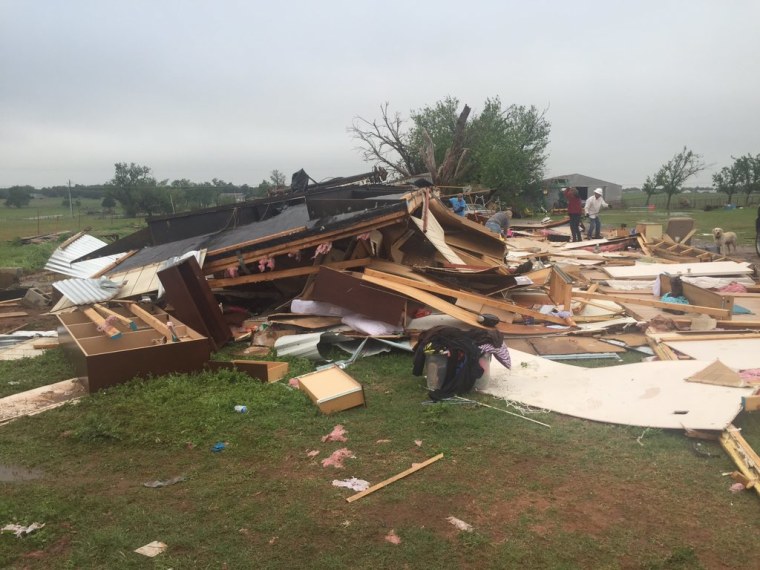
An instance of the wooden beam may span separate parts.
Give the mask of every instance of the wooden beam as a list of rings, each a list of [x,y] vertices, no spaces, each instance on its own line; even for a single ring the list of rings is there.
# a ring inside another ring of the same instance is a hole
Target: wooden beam
[[[731,315],[730,311],[726,309],[721,309],[696,305],[685,305],[652,300],[648,299],[641,299],[612,295],[574,291],[572,296],[581,298],[607,300],[622,303],[643,305],[652,307],[663,308],[690,313],[699,313],[717,317],[730,319]]]
[[[123,324],[128,327],[133,331],[136,331],[138,328],[134,321],[102,305],[96,303],[94,306],[99,312],[107,317],[113,317],[120,321]]]
[[[253,274],[254,275],[245,275],[233,278],[209,279],[206,281],[211,288],[220,288],[239,285],[272,281],[280,279],[310,275],[318,273],[320,267],[327,267],[338,270],[366,266],[372,261],[371,258],[361,258],[319,265],[300,267],[284,270]]]
[[[170,330],[167,324],[137,305],[137,303],[129,303],[128,305],[130,312],[139,318],[149,326],[167,339],[167,341],[179,342],[180,339]]]
[[[550,322],[564,325],[568,324],[566,319],[550,315],[545,315],[537,311],[512,303],[479,294],[463,291],[425,282],[421,282],[367,268],[364,273],[362,279],[377,284],[383,285],[383,282],[390,282],[397,283],[425,291],[455,298],[477,302],[484,305]]]
[[[88,307],[81,310],[90,320],[97,325],[99,330],[105,335],[112,339],[119,339],[123,333],[111,325],[106,323],[106,319],[97,312],[94,308]]]
[[[14,312],[0,313],[0,319],[5,318],[14,318],[28,316],[28,313],[24,311],[18,311]]]
[[[349,237],[398,223],[408,215],[405,211],[390,214],[346,228],[321,233],[303,238],[299,240],[294,240],[281,244],[243,253],[241,256],[245,264],[270,255],[280,255],[286,253],[295,252],[305,248],[316,246],[327,241]],[[224,258],[208,261],[203,266],[204,274],[209,274],[240,264],[237,254]],[[206,258],[213,257],[212,253],[208,253]]]
[[[443,458],[443,454],[441,453],[419,464],[415,464],[410,468],[363,491],[346,498],[346,501],[350,503],[362,498],[390,484],[416,472]]]

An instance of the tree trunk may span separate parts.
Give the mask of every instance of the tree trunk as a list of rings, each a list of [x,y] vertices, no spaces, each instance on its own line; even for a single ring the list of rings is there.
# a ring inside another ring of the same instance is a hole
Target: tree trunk
[[[423,129],[424,142],[420,153],[426,168],[430,172],[433,184],[437,186],[451,185],[455,180],[458,173],[462,170],[468,150],[464,148],[467,120],[471,110],[469,106],[465,105],[457,121],[451,147],[446,151],[443,162],[439,167],[436,165],[434,144],[428,132]]]

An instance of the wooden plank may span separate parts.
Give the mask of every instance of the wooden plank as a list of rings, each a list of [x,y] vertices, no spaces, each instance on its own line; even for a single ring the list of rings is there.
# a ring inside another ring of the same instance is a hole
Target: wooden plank
[[[410,219],[432,244],[435,248],[449,263],[458,264],[463,264],[465,263],[449,246],[446,242],[443,229],[433,214],[429,213],[427,219],[427,228],[424,229],[424,221],[411,215]]]
[[[16,311],[18,312],[14,312],[0,313],[0,319],[5,318],[16,318],[21,317],[28,316],[28,313],[23,311]]]
[[[368,265],[373,260],[370,258],[360,258],[319,265],[301,267],[290,269],[246,275],[233,278],[207,279],[210,288],[221,288],[239,285],[264,282],[316,274],[319,272],[320,267],[326,267],[338,270],[361,267]]]
[[[572,285],[573,281],[571,277],[556,265],[552,267],[552,272],[549,279],[549,295],[555,305],[562,306],[563,310],[568,311],[571,309],[572,294]]]
[[[106,319],[102,316],[94,309],[89,307],[81,309],[84,314],[94,323],[98,325],[98,329],[111,339],[119,339],[122,335],[121,331],[106,323]]]
[[[640,279],[655,278],[662,273],[679,274],[685,274],[691,276],[715,276],[738,275],[750,275],[754,270],[746,263],[739,263],[731,261],[720,261],[718,262],[701,262],[678,264],[640,264],[633,266],[622,266],[604,267],[605,271],[612,277],[616,279],[625,279],[629,278]]]
[[[710,307],[705,307],[697,305],[684,305],[646,299],[639,299],[631,297],[625,297],[614,295],[603,294],[574,291],[572,296],[581,298],[592,299],[607,300],[627,304],[635,304],[653,307],[670,309],[687,313],[699,313],[722,318],[731,319],[731,314],[729,310]]]
[[[589,353],[624,353],[627,349],[609,344],[593,338],[576,336],[576,337],[561,336],[563,337],[539,338],[531,339],[531,343],[538,355],[563,355]]]
[[[406,278],[377,271],[367,268],[362,279],[379,285],[391,287],[388,282],[400,284],[422,290],[455,298],[478,302],[487,306],[522,315],[533,317],[540,320],[568,326],[567,320],[556,316],[546,315],[534,310],[526,308],[516,304],[478,294],[453,289],[440,285],[415,281]]]
[[[705,340],[705,341],[716,340],[749,339],[756,338],[760,338],[760,332],[733,333],[731,332],[708,332],[700,333],[696,332],[692,333],[685,331],[682,333],[651,333],[649,334],[659,342],[680,341]]]
[[[724,309],[729,310],[732,314],[734,302],[732,297],[720,294],[686,282],[681,282],[683,293],[687,300],[694,305]],[[662,274],[659,276],[661,293],[673,293],[672,280],[673,276],[669,274]]]
[[[364,491],[358,493],[347,498],[346,501],[350,503],[362,498],[378,490],[383,488],[392,483],[408,476],[418,471],[443,458],[443,454],[441,453],[419,464],[415,464],[410,468],[394,476],[368,488]]]
[[[134,331],[138,329],[138,328],[134,321],[100,304],[95,303],[94,306],[99,312],[107,317],[114,317],[127,327]]]
[[[140,307],[135,303],[128,303],[128,307],[131,312],[156,331],[167,339],[167,341],[179,342],[180,340],[175,333],[171,331],[165,322],[163,322]]]
[[[51,349],[59,347],[59,343],[57,339],[49,339],[47,340],[35,341],[32,345],[34,349],[43,350]]]
[[[389,214],[385,216],[354,225],[349,228],[324,232],[319,234],[281,244],[243,253],[241,255],[244,263],[249,263],[267,256],[284,254],[315,246],[325,242],[347,237],[351,237],[374,229],[378,229],[399,223],[402,219],[408,216],[407,212],[402,211]],[[239,260],[237,254],[227,257],[209,261],[203,264],[204,274],[209,274],[239,265]],[[207,255],[213,258],[213,251]]]

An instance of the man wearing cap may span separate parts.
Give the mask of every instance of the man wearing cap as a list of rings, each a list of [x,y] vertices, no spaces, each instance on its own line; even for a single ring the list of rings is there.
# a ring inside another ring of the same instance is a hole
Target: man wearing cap
[[[585,205],[585,211],[590,220],[587,239],[600,239],[601,223],[599,216],[601,209],[610,206],[603,200],[603,191],[600,187],[594,190],[593,197],[588,198]]]

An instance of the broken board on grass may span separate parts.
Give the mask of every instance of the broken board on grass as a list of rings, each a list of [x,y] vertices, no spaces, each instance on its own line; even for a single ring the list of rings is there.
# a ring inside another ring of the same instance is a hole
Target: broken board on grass
[[[63,405],[68,402],[77,400],[87,394],[86,388],[78,378],[73,378],[8,396],[0,399],[0,425],[12,421],[21,417],[34,415]]]
[[[741,409],[742,397],[750,395],[754,389],[716,386],[685,381],[689,377],[710,366],[710,361],[669,361],[640,363],[600,368],[586,368],[555,362],[511,349],[512,369],[508,370],[496,361],[492,361],[489,379],[478,385],[478,389],[494,396],[580,418],[608,423],[669,429],[722,430],[731,423]]]

